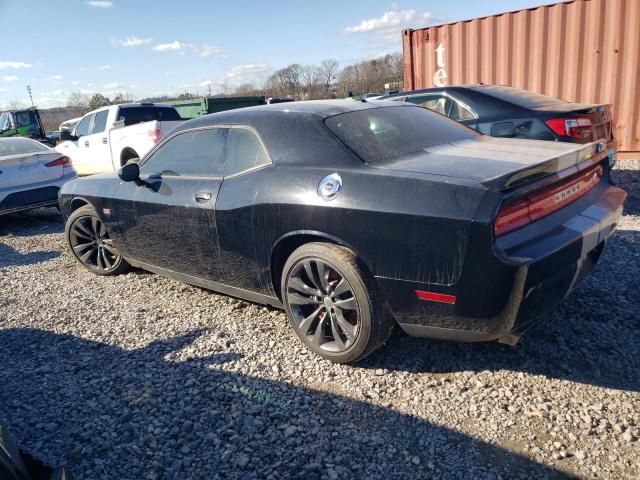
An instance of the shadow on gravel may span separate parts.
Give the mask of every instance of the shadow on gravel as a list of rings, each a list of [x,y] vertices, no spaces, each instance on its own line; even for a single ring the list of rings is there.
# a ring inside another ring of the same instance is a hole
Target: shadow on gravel
[[[47,261],[53,258],[60,256],[60,251],[34,251],[24,254],[18,252],[10,246],[0,242],[0,268],[12,266],[29,265],[35,264]]]
[[[26,237],[50,233],[60,233],[64,231],[64,226],[62,218],[56,208],[42,208],[27,212],[8,215],[0,215],[0,237],[7,235]]]
[[[618,230],[608,243],[603,256],[592,274],[565,300],[541,319],[539,325],[514,347],[495,343],[456,343],[413,338],[397,332],[384,347],[359,364],[363,368],[397,370],[401,371],[445,373],[465,371],[487,371],[509,370],[598,386],[630,391],[640,391],[640,357],[638,347],[640,341],[640,230]]]
[[[627,192],[628,196],[624,206],[624,215],[640,215],[640,170],[624,169],[614,169],[612,175],[613,181],[616,186],[623,189]]]
[[[411,478],[503,478],[568,478],[561,472],[501,448],[395,411],[326,393],[224,371],[211,365],[235,360],[234,354],[225,353],[205,359],[172,360],[178,351],[209,332],[200,331],[131,351],[71,336],[30,329],[0,329],[0,410],[20,443],[49,462],[67,461],[79,478],[196,479],[239,478],[266,478],[277,471],[275,478],[351,478],[374,479]]]

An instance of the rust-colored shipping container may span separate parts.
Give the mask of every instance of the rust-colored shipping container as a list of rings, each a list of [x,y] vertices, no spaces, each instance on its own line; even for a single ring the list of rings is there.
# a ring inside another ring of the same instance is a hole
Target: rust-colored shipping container
[[[416,30],[402,31],[404,55],[404,89],[409,90],[447,85],[479,83],[509,85],[580,103],[612,103],[618,151],[636,155],[640,154],[640,0],[575,0],[565,2]]]

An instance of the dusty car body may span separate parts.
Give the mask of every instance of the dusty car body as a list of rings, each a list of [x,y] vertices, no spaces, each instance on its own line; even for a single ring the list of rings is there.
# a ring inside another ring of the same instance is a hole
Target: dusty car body
[[[125,165],[118,175],[107,174],[68,183],[61,191],[60,207],[67,220],[67,240],[76,257],[90,270],[103,274],[122,271],[124,262],[180,280],[256,302],[286,308],[297,334],[314,352],[336,361],[355,361],[382,344],[396,322],[409,334],[464,341],[499,340],[513,344],[543,312],[567,295],[592,268],[618,221],[626,193],[610,184],[604,144],[581,145],[485,137],[444,117],[411,104],[326,101],[264,106],[210,115],[184,123],[138,164]],[[196,156],[197,144],[180,145],[183,141],[213,141]],[[240,148],[235,143],[240,131],[253,142]],[[351,327],[343,323],[341,314],[353,316]],[[358,343],[359,335],[369,335],[364,347]]]

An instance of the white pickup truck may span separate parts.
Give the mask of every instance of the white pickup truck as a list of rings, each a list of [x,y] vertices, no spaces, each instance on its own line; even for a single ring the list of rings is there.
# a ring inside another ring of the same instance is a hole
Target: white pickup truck
[[[79,121],[72,132],[61,132],[61,143],[56,146],[56,150],[70,158],[73,167],[78,175],[86,175],[114,171],[131,159],[143,156],[176,126],[184,121],[173,106],[164,104],[142,103],[131,103],[104,107],[88,113]]]

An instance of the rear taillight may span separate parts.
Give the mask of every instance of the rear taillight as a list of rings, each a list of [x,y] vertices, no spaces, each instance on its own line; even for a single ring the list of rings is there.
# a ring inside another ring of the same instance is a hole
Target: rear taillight
[[[151,130],[150,131],[149,129],[148,134],[150,138],[153,143],[157,143],[161,140],[162,136],[162,132],[160,128],[156,128]]]
[[[592,122],[590,117],[578,117],[574,118],[558,118],[546,120],[545,123],[549,129],[551,129],[557,136],[568,136],[580,140],[587,140],[591,139],[592,133]]]
[[[496,218],[494,225],[495,236],[500,236],[520,228],[535,221],[547,216],[581,197],[593,188],[599,181],[603,174],[603,167],[599,165],[573,175],[559,184],[551,186],[522,198],[505,202],[500,209]]]
[[[65,156],[63,156],[55,160],[49,162],[44,165],[47,167],[66,166],[70,166],[71,164],[69,157]]]

